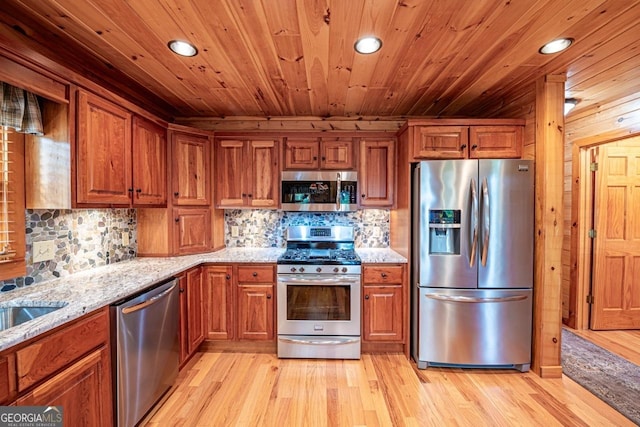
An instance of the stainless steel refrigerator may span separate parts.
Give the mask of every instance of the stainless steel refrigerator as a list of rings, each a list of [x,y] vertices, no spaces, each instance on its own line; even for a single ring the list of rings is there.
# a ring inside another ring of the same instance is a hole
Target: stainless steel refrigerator
[[[534,233],[534,171],[532,162],[525,160],[436,160],[420,162],[414,170],[413,190],[412,347],[413,356],[419,368],[444,365],[515,368],[524,372],[530,369],[531,352]]]

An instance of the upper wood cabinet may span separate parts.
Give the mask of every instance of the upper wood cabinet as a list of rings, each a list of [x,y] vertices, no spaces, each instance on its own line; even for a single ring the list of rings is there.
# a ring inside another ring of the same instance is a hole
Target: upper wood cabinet
[[[395,140],[391,139],[382,140],[368,139],[363,139],[360,143],[360,171],[359,175],[360,203],[360,207],[391,207],[394,203],[395,173]]]
[[[215,171],[215,208],[246,208],[277,208],[279,197],[279,168],[278,155],[279,140],[259,140],[217,139],[215,145],[216,160]]]
[[[524,130],[523,126],[511,125],[492,125],[448,126],[417,126],[413,127],[412,144],[413,160],[428,159],[504,158],[521,158]]]
[[[132,116],[129,111],[88,92],[78,91],[77,126],[78,130],[77,141],[76,183],[77,187],[76,198],[78,204],[127,205],[131,204],[132,172],[131,131]]]
[[[354,153],[354,144],[352,138],[333,138],[323,137],[319,138],[302,139],[298,138],[287,138],[285,144],[284,169],[299,170],[327,169],[342,170],[354,169],[356,165]]]
[[[151,206],[167,206],[167,160],[166,129],[150,121],[137,116],[133,117],[128,110],[88,92],[78,91],[77,128],[78,126],[76,173],[76,201],[77,205],[132,206],[136,207]]]
[[[523,126],[471,126],[469,137],[469,158],[520,158],[522,155],[522,150],[524,130]]]
[[[133,144],[132,148],[133,156],[133,206],[162,206],[167,204],[167,133],[166,129],[148,120],[135,116],[133,120]]]
[[[414,158],[445,159],[462,159],[467,157],[468,137],[468,126],[420,126],[414,128],[413,148]]]
[[[173,233],[173,242],[174,244],[173,253],[182,255],[183,254],[201,253],[211,250],[211,210],[208,208],[181,207],[173,209],[173,220],[174,224]]]
[[[171,131],[172,187],[173,204],[183,206],[209,206],[211,201],[211,146],[210,139],[206,136],[178,131]]]

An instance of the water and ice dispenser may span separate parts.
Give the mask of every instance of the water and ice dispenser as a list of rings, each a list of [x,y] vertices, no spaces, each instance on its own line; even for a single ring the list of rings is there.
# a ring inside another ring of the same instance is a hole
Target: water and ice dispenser
[[[459,255],[460,253],[461,210],[429,210],[429,253],[437,255]]]

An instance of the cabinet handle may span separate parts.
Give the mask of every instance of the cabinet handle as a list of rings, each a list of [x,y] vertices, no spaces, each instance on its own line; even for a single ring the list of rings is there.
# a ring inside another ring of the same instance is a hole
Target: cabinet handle
[[[475,144],[471,146],[472,151],[473,150],[477,149],[478,146]]]
[[[179,289],[179,293],[184,293],[185,291],[185,289],[181,288]]]
[[[258,275],[258,273],[257,272],[253,272],[252,275],[253,277],[257,277]]]
[[[227,274],[226,276],[225,276],[228,281],[231,277],[231,276]]]
[[[313,159],[314,161],[317,160],[317,156],[314,156]]]
[[[271,294],[267,294],[266,297],[267,299],[271,299],[272,297],[272,295]]]
[[[367,196],[365,194],[361,194],[361,198],[365,199],[364,198]]]
[[[179,218],[175,218],[175,222],[177,223],[181,220]]]
[[[364,299],[365,297],[365,300],[367,300],[369,299],[369,295],[367,295],[369,294],[365,295]]]
[[[327,160],[326,159],[324,156],[320,159],[323,161]]]
[[[382,279],[383,278],[387,278],[387,274],[383,272],[381,274]]]
[[[177,197],[179,196],[179,192],[174,192],[174,196]]]
[[[246,193],[242,193],[242,196],[243,198],[247,196],[247,194]]]
[[[135,190],[133,188],[129,188],[128,190],[129,192],[133,192]]]
[[[139,188],[135,190],[137,193],[141,193],[142,190]]]
[[[462,144],[460,148],[461,151],[465,149],[467,146],[466,144]]]

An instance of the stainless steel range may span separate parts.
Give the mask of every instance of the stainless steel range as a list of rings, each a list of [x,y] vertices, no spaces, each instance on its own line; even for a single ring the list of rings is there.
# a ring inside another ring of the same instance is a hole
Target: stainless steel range
[[[292,226],[286,230],[287,249],[277,262],[277,304],[278,358],[313,358],[360,359],[361,311],[361,262],[354,248],[354,227],[340,226],[323,227],[303,226]]]

